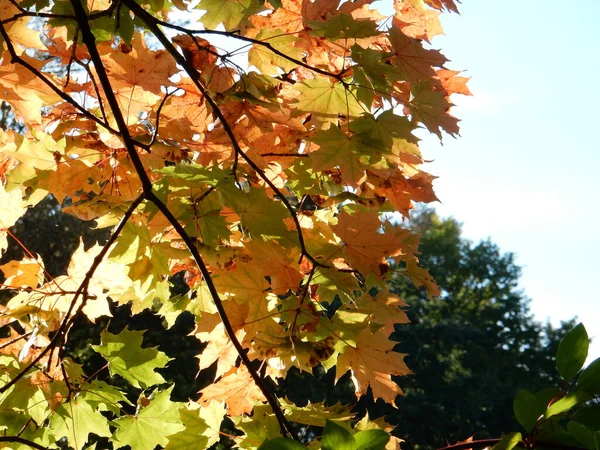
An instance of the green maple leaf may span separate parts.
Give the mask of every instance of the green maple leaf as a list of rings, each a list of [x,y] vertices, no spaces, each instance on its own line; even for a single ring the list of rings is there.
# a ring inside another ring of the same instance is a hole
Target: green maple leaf
[[[174,435],[185,429],[180,417],[179,410],[184,404],[169,400],[172,387],[164,391],[156,393],[148,406],[140,406],[138,413],[134,416],[124,416],[110,423],[118,428],[113,438],[123,446],[128,445],[134,450],[152,450],[158,445],[165,447],[169,442],[168,436]]]
[[[121,408],[119,404],[121,402],[132,405],[125,395],[114,386],[110,385],[103,381],[94,380],[89,383],[84,385],[82,389],[79,397],[85,400],[92,407],[101,411],[110,411],[116,414],[120,414]]]
[[[352,67],[355,72],[363,73],[366,78],[370,81],[375,88],[384,92],[389,90],[391,81],[402,80],[402,74],[398,68],[390,64],[385,63],[383,59],[390,55],[384,52],[368,48],[366,49],[356,44],[351,47],[351,56],[356,65]]]
[[[378,162],[381,158],[382,143],[373,139],[363,139],[360,135],[352,136],[348,135],[338,127],[332,126],[326,130],[321,130],[314,136],[309,139],[319,145],[319,149],[310,153],[314,170],[322,170],[338,167],[341,172],[343,184],[356,185],[363,181],[365,176],[365,170],[370,167],[369,160],[372,162]]]
[[[251,188],[247,194],[231,184],[218,185],[222,191],[226,205],[231,207],[240,217],[242,226],[247,229],[253,237],[260,237],[264,240],[277,239],[281,241],[285,241],[297,245],[297,240],[295,237],[295,232],[289,230],[284,221],[290,217],[289,213],[281,201],[271,199],[263,189]]]
[[[283,57],[276,54],[266,47],[261,45],[254,45],[248,54],[249,63],[259,69],[262,74],[274,76],[279,75],[279,67],[287,72],[297,67],[297,64]],[[264,27],[255,38],[258,40],[266,42],[276,49],[290,57],[300,60],[302,57],[302,49],[292,46],[299,39],[290,35],[282,35],[280,31],[270,31]]]
[[[200,407],[198,403],[189,403],[185,409],[180,409],[179,413],[185,429],[169,437],[169,443],[164,450],[202,450],[210,447],[218,441],[220,437],[220,426],[226,411],[224,404],[214,401],[208,405]]]
[[[311,34],[322,37],[333,39],[364,38],[378,35],[382,33],[377,28],[377,23],[370,20],[355,20],[350,14],[342,13],[327,19],[327,21],[310,21],[309,24],[312,29]]]
[[[331,406],[325,406],[325,402],[315,403],[308,402],[306,406],[301,407],[282,399],[280,401],[286,413],[286,417],[289,421],[294,422],[321,427],[325,426],[327,420],[350,421],[354,415],[347,407],[338,403]]]
[[[131,264],[142,258],[145,254],[149,246],[151,240],[149,232],[146,227],[138,227],[129,221],[125,226],[119,237],[115,246],[109,255],[109,257],[112,261],[123,264]]]
[[[206,12],[200,20],[206,29],[215,29],[219,24],[223,24],[227,31],[232,31],[239,27],[249,16],[258,12],[263,8],[264,2],[257,0],[203,0],[198,4],[197,9],[205,10]]]
[[[107,420],[97,409],[92,407],[82,396],[77,396],[69,402],[60,405],[53,413],[50,420],[52,432],[56,438],[66,437],[70,446],[77,450],[83,448],[88,440],[90,432],[102,437],[110,437],[111,435]]]
[[[366,111],[358,101],[354,92],[344,86],[344,84],[338,82],[332,83],[329,79],[322,77],[317,77],[297,84],[293,87],[300,92],[300,96],[298,97],[294,105],[293,115],[299,115],[309,113],[316,117],[323,122],[333,122],[337,121],[340,114],[349,118],[356,118]]]
[[[155,170],[155,172],[167,175],[176,180],[170,179],[169,182],[169,186],[179,187],[180,186],[193,187],[197,188],[198,183],[205,183],[213,185],[226,178],[230,175],[230,173],[216,167],[207,167],[194,164],[186,164],[182,163],[174,166],[170,166]]]
[[[459,133],[458,120],[448,112],[453,105],[446,97],[444,91],[437,90],[428,80],[415,83],[411,83],[411,92],[414,96],[410,103],[410,111],[414,119],[424,124],[430,132],[435,133],[441,140],[441,128],[453,137]]]
[[[186,225],[186,230],[192,235],[196,235],[206,245],[215,248],[222,242],[227,240],[231,234],[228,224],[225,218],[221,213],[223,204],[221,197],[218,193],[213,193],[205,198],[195,206],[195,217],[190,219]]]
[[[48,403],[39,383],[33,382],[31,376],[24,377],[0,396],[0,412],[16,411],[24,417],[28,415],[34,420],[39,423],[43,422],[50,412],[48,408]],[[2,355],[0,358],[0,385],[6,384],[20,372],[26,364],[18,361],[14,355]],[[0,428],[2,425],[4,421],[0,421]]]
[[[163,353],[154,348],[141,348],[144,332],[124,329],[118,336],[104,330],[101,335],[101,345],[91,346],[94,350],[102,355],[108,362],[111,375],[118,374],[124,378],[137,388],[144,388],[165,382],[164,378],[153,370],[157,368],[163,368],[170,359]]]
[[[323,268],[319,267],[315,272],[311,283],[318,286],[318,292],[320,301],[331,303],[335,300],[337,295],[344,304],[354,300],[354,291],[360,289],[358,282],[352,274],[343,272],[333,268]]]
[[[256,405],[254,409],[252,418],[246,416],[237,420],[236,427],[242,430],[245,434],[244,438],[240,443],[240,448],[254,450],[259,448],[260,444],[266,441],[280,436],[280,429],[277,420],[269,407],[265,405]],[[285,450],[285,447],[279,447],[283,450]]]
[[[387,155],[394,155],[403,154],[414,155],[414,163],[421,163],[421,153],[417,144],[418,140],[412,133],[415,127],[415,125],[409,121],[407,117],[395,115],[391,109],[384,112],[376,117],[372,115],[365,115],[351,122],[350,127],[356,134],[356,138],[363,142],[376,142],[380,153]],[[390,163],[395,165],[393,156]]]

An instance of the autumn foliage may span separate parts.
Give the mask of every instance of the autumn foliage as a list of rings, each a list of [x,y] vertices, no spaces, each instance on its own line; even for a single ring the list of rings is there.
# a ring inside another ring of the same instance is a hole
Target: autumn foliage
[[[464,76],[446,68],[447,58],[427,44],[442,31],[438,16],[442,10],[457,12],[455,0],[396,0],[381,14],[370,5],[371,1],[301,0],[88,0],[86,5],[77,0],[9,0],[0,2],[0,98],[8,103],[27,129],[23,135],[10,131],[0,133],[0,254],[12,238],[9,228],[32,206],[51,193],[63,206],[64,211],[112,230],[107,244],[76,250],[66,275],[51,279],[36,253],[1,266],[7,298],[0,306],[0,325],[11,333],[0,341],[0,448],[54,448],[63,437],[76,450],[103,436],[116,448],[128,445],[134,450],[206,448],[218,441],[221,421],[227,414],[241,433],[236,439],[240,448],[258,448],[265,440],[281,436],[298,438],[293,424],[324,426],[327,418],[353,423],[356,443],[366,438],[358,430],[391,429],[382,420],[351,422],[349,410],[315,405],[303,409],[275,396],[264,378],[281,379],[292,366],[309,372],[316,366],[335,367],[337,379],[350,371],[358,397],[368,392],[390,404],[401,391],[392,377],[411,373],[389,338],[395,323],[407,322],[402,300],[389,292],[385,284],[392,271],[400,271],[432,295],[439,293],[434,282],[418,261],[418,236],[389,222],[393,210],[406,217],[414,203],[437,200],[413,131],[421,127],[439,136],[458,134],[458,120],[449,113],[451,93],[469,94]],[[78,363],[63,354],[75,316],[85,315],[90,322],[110,314],[109,303],[131,304],[133,313],[153,308],[171,326],[184,310],[195,315],[194,337],[209,344],[197,357],[200,371],[216,363],[215,381],[187,403],[171,402],[170,388],[158,371],[170,362],[164,352],[143,346],[143,332],[126,329],[118,335],[105,331],[93,349],[105,359],[112,380],[124,380],[140,393],[135,406],[119,387],[83,373]],[[170,277],[182,272],[190,293],[173,298],[170,293]]]

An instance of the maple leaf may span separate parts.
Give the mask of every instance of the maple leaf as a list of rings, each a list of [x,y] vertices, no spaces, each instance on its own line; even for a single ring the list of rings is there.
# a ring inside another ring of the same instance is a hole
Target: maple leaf
[[[336,126],[332,126],[326,130],[320,130],[316,135],[311,138],[311,141],[319,145],[319,149],[310,153],[311,158],[314,170],[321,170],[339,167],[342,174],[342,183],[355,186],[365,181],[368,164],[362,150],[372,150],[360,141],[349,136]]]
[[[210,45],[208,41],[204,39],[195,37],[193,38],[188,35],[178,35],[173,38],[172,42],[178,45],[181,49],[187,61],[197,70],[202,71],[206,68],[214,65],[217,60],[217,51],[215,47]]]
[[[44,274],[44,267],[42,261],[38,254],[37,259],[31,258],[24,258],[20,261],[10,261],[0,267],[0,271],[3,272],[5,279],[0,289],[10,287],[25,287],[30,286],[35,287],[43,282]]]
[[[34,372],[31,376],[22,379],[8,391],[0,395],[0,414],[5,411],[11,410],[16,412],[27,420],[30,418],[41,423],[47,418],[51,410],[46,399],[45,393]],[[16,376],[28,362],[24,356],[22,350],[19,352],[11,352],[9,348],[7,353],[0,356],[0,366],[2,370],[0,373],[0,380],[3,386]],[[18,357],[15,353],[19,353]]]
[[[272,291],[276,294],[284,294],[291,290],[293,291],[297,289],[303,279],[303,275],[299,271],[298,256],[291,253],[281,246],[273,242],[269,242],[251,241],[244,246],[255,256],[254,260],[257,264],[269,278]]]
[[[108,361],[110,373],[120,375],[137,388],[144,388],[165,382],[164,378],[153,369],[158,368],[163,368],[170,359],[163,353],[154,348],[141,348],[144,332],[125,329],[116,335],[106,331],[101,333],[101,345],[91,346],[95,351],[99,353]]]
[[[263,3],[256,0],[202,0],[196,8],[206,10],[206,13],[202,16],[201,21],[207,29],[211,29],[222,23],[227,31],[235,30],[251,15],[260,11],[263,7]]]
[[[371,317],[370,323],[371,327],[371,331],[375,331],[381,327],[385,333],[389,334],[394,331],[394,324],[410,322],[405,312],[399,308],[409,306],[395,294],[390,293],[386,288],[378,293],[375,297],[368,295],[363,295],[356,301],[357,311],[370,313]]]
[[[266,400],[260,390],[255,384],[250,374],[245,366],[231,368],[226,374],[215,383],[205,388],[201,391],[202,395],[200,402],[204,405],[209,404],[211,400],[224,401],[227,405],[228,413],[233,416],[238,416],[244,413],[248,413],[252,412],[255,402]]]
[[[28,70],[20,65],[10,63],[8,58],[4,58],[0,64],[0,98],[9,102],[14,111],[18,116],[23,118],[26,123],[33,125],[38,125],[42,123],[41,112],[42,107],[47,104],[56,104],[62,99],[46,84],[40,80]],[[39,61],[27,58],[27,55],[20,55],[23,59],[31,63],[34,68],[40,66]],[[50,80],[54,79],[51,75]]]
[[[215,285],[220,293],[230,297],[238,303],[256,303],[264,299],[268,284],[263,275],[263,271],[254,262],[246,263],[237,263],[237,267],[233,270],[229,270],[221,273],[215,277]]]
[[[254,408],[252,418],[247,416],[243,416],[236,421],[236,427],[240,429],[244,432],[244,439],[239,443],[240,448],[251,449],[258,449],[264,442],[277,437],[281,435],[278,423],[272,411],[268,405],[257,404]]]
[[[239,216],[241,224],[246,228],[254,238],[260,237],[264,240],[276,239],[285,242],[297,242],[294,234],[283,221],[289,217],[289,213],[281,202],[276,202],[270,199],[263,189],[251,188],[248,193],[240,193],[238,189],[230,184],[224,185],[221,183],[220,188],[223,193],[225,203],[233,209]]]
[[[424,0],[427,4],[439,10],[441,10],[446,9],[453,12],[458,13],[458,9],[456,5],[456,3],[461,3],[457,0]]]
[[[77,450],[83,449],[88,440],[90,432],[102,437],[111,437],[111,433],[107,422],[103,415],[97,409],[93,407],[81,397],[76,397],[67,403],[58,407],[51,416],[51,422],[54,435],[58,438],[66,437],[70,447],[72,447]]]
[[[471,96],[472,94],[466,85],[466,83],[471,79],[468,77],[456,76],[462,72],[453,70],[438,70],[437,75],[448,94],[457,93],[459,94]]]
[[[395,17],[395,24],[408,36],[417,39],[423,39],[429,42],[437,35],[443,34],[443,30],[439,18],[439,12],[417,7],[414,1],[408,0],[394,0],[394,7],[396,12]]]
[[[92,408],[101,411],[110,411],[117,415],[121,413],[121,407],[120,403],[124,403],[128,405],[133,406],[131,402],[127,398],[124,393],[120,391],[115,387],[103,381],[97,380],[93,380],[85,386],[84,390],[80,393],[79,397],[86,401]],[[69,375],[69,379],[73,382],[73,377]]]
[[[6,230],[15,224],[20,217],[26,212],[26,202],[23,201],[22,197],[23,195],[20,189],[15,189],[10,192],[6,192],[4,186],[0,184],[0,204],[2,205],[2,209],[0,209],[0,256],[7,249],[8,245],[6,237]]]
[[[434,87],[429,81],[422,81],[411,85],[411,92],[414,97],[411,101],[408,108],[415,119],[421,122],[426,126],[428,130],[435,134],[441,139],[441,129],[453,136],[458,134],[459,130],[458,124],[459,120],[449,114],[449,110],[454,105],[447,100],[445,92]]]
[[[403,393],[397,383],[392,380],[392,375],[407,375],[412,373],[404,362],[405,355],[393,351],[395,343],[389,340],[386,334],[382,332],[372,333],[366,328],[359,335],[355,346],[344,346],[337,359],[336,374],[336,380],[350,369],[352,373],[352,379],[355,385],[357,395],[364,395],[370,385],[375,399],[381,398],[388,403],[393,403],[397,395]]]
[[[168,437],[169,442],[164,450],[181,450],[196,449],[200,450],[208,448],[220,440],[220,428],[222,420],[226,413],[226,409],[222,403],[214,401],[202,407],[197,402],[191,402],[179,410],[181,421],[185,429]]]
[[[315,78],[295,85],[294,88],[300,94],[293,104],[293,115],[311,114],[320,121],[327,123],[338,121],[339,114],[350,118],[354,118],[365,112],[363,108],[352,93],[341,83],[332,83],[329,79],[322,77]]]
[[[394,426],[389,424],[385,422],[383,418],[373,419],[369,417],[369,412],[356,424],[355,429],[358,430],[366,430],[375,429],[387,431],[389,433],[393,432]],[[390,439],[384,448],[387,450],[400,450],[400,443],[404,441],[396,436],[390,435]]]
[[[424,286],[429,297],[434,297],[440,295],[440,289],[431,276],[427,270],[420,267],[414,259],[406,260],[407,272],[410,276],[413,283],[417,288]]]
[[[151,51],[146,45],[141,36],[133,40],[131,47],[121,43],[116,52],[110,45],[104,45],[100,47],[104,65],[113,87],[118,91],[123,88],[133,88],[137,86],[143,90],[159,95],[168,78],[177,72],[177,68],[173,59],[165,50]]]
[[[325,406],[325,402],[315,403],[308,402],[306,406],[301,407],[287,401],[281,400],[282,405],[285,409],[287,419],[294,422],[322,427],[324,427],[327,420],[344,421],[350,421],[354,415],[347,407],[339,403],[331,406]]]
[[[278,68],[288,71],[295,68],[296,64],[288,59],[274,53],[269,49],[262,45],[254,44],[248,55],[248,62],[258,68],[262,74],[275,76],[279,74]],[[280,31],[270,30],[265,27],[255,36],[255,39],[266,42],[271,46],[291,58],[297,59],[301,59],[302,55],[302,50],[294,45],[297,41],[297,38],[291,35],[282,35]]]
[[[395,61],[394,62],[404,73],[408,81],[413,81],[426,80],[436,76],[435,67],[442,68],[448,60],[439,51],[431,49],[424,49],[420,41],[407,35],[397,27],[393,26],[390,31],[390,41],[394,50]]]
[[[111,422],[117,429],[114,435],[114,440],[122,445],[130,445],[133,450],[153,450],[157,445],[166,446],[169,442],[168,437],[182,431],[185,427],[178,411],[185,405],[181,403],[171,401],[170,397],[173,387],[166,390],[152,394],[151,398],[142,397],[138,411],[134,416],[129,415],[121,417]]]
[[[342,13],[331,17],[326,21],[314,21],[308,22],[312,29],[311,34],[332,39],[365,38],[379,35],[380,31],[377,28],[377,23],[370,20],[355,20],[350,14]]]
[[[381,265],[384,258],[400,254],[403,248],[402,243],[393,236],[386,233],[378,233],[382,225],[379,215],[375,212],[359,212],[351,215],[344,210],[339,216],[337,225],[331,227],[343,242],[343,254],[348,263],[366,276],[368,273],[381,274]]]

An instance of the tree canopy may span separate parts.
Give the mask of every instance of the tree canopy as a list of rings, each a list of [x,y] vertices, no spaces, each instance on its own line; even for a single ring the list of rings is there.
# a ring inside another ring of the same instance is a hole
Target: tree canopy
[[[391,404],[402,391],[394,379],[411,373],[390,337],[396,323],[407,322],[403,301],[389,289],[398,269],[431,297],[440,291],[418,259],[418,235],[392,224],[385,213],[396,211],[407,217],[414,203],[436,200],[414,130],[422,127],[439,136],[458,134],[458,120],[450,114],[452,94],[469,94],[465,77],[447,67],[448,59],[427,43],[441,31],[438,15],[445,10],[457,12],[454,0],[397,1],[389,18],[376,10],[369,0],[352,2],[293,0],[252,1],[118,0],[13,0],[0,4],[0,98],[9,104],[21,129],[0,133],[0,253],[16,238],[9,228],[50,193],[67,213],[94,223],[107,234],[77,246],[63,274],[48,272],[42,259],[20,242],[24,255],[3,264],[5,299],[0,307],[0,325],[5,333],[0,344],[0,444],[14,448],[86,448],[100,441],[114,448],[204,448],[216,443],[225,432],[242,448],[301,447],[305,444],[325,449],[396,448],[399,443],[384,431],[393,428],[381,420],[353,420],[347,406],[296,405],[276,396],[277,386],[292,368],[310,373],[316,367],[335,370],[335,380],[348,376],[358,397],[368,394]],[[192,339],[207,346],[193,355],[202,370],[214,366],[211,382],[186,402],[173,400],[173,386],[162,374],[172,361],[164,351],[147,345],[144,332],[131,324],[117,331],[106,327],[89,350],[104,362],[102,378],[85,370],[69,350],[75,345],[70,332],[77,321],[99,323],[112,315],[112,305],[127,306],[134,315],[153,310],[171,329],[182,315],[193,317]],[[301,436],[308,426],[325,428],[320,440]],[[189,290],[173,296],[174,276],[182,277]],[[56,230],[56,246],[67,230]],[[245,53],[244,66],[235,60]]]
[[[401,342],[400,348],[408,354],[407,363],[416,374],[399,380],[407,396],[396,399],[397,410],[389,410],[388,420],[397,424],[396,434],[404,437],[410,447],[439,448],[450,442],[457,442],[475,434],[478,439],[496,437],[517,427],[513,414],[513,400],[519,389],[537,391],[548,386],[561,385],[554,359],[559,342],[576,323],[572,320],[565,322],[558,328],[535,321],[529,310],[529,300],[518,286],[521,272],[513,253],[504,253],[489,239],[475,244],[462,236],[460,224],[452,218],[441,219],[432,209],[421,209],[411,216],[412,228],[420,234],[420,263],[429,269],[442,291],[440,297],[430,298],[399,276],[392,284],[392,291],[405,300],[410,324],[398,326],[393,337]]]

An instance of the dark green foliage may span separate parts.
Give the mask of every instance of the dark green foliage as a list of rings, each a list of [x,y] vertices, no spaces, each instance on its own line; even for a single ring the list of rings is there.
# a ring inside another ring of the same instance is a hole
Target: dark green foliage
[[[558,386],[543,389],[535,394],[524,390],[518,393],[514,402],[514,413],[527,433],[523,435],[517,431],[504,436],[502,440],[495,445],[491,450],[509,450],[518,444],[525,448],[540,448],[557,449],[562,448],[598,450],[600,442],[600,418],[598,406],[598,395],[591,395],[590,387],[600,385],[600,373],[595,368],[600,361],[598,358],[582,371],[578,372],[586,359],[589,340],[584,326],[580,323],[569,331],[560,342],[556,356],[557,367],[561,375],[562,381]],[[574,383],[566,382],[579,373],[578,380]]]
[[[387,419],[398,425],[394,433],[405,439],[409,447],[433,448],[464,439],[474,434],[476,438],[496,437],[517,427],[512,410],[513,400],[519,389],[528,389],[534,392],[549,385],[555,385],[560,379],[554,360],[559,341],[574,323],[564,323],[559,329],[533,321],[528,305],[529,301],[518,288],[520,269],[515,263],[513,253],[503,253],[489,240],[474,244],[462,237],[460,225],[454,219],[440,219],[432,209],[417,211],[411,223],[421,233],[420,262],[428,269],[442,290],[441,298],[429,299],[423,291],[417,291],[402,277],[398,276],[393,289],[410,305],[407,312],[412,324],[398,327],[393,337],[401,342],[397,349],[408,354],[407,363],[416,375],[398,380],[407,395],[396,399],[397,410],[390,413]]]

